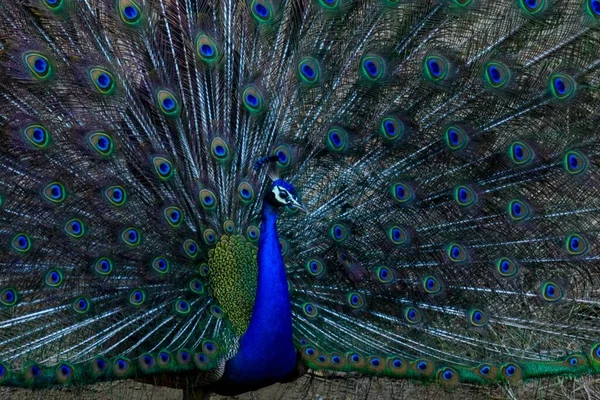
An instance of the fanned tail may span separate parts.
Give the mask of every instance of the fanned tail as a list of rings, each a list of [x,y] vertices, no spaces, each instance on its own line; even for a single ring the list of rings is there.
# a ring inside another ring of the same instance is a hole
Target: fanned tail
[[[0,382],[9,385],[52,386],[126,377],[197,376],[194,386],[218,381],[249,323],[255,297],[259,210],[267,174],[274,175],[273,164],[296,188],[310,214],[288,207],[277,225],[294,309],[294,337],[303,364],[313,369],[440,382],[446,388],[461,382],[511,382],[545,376],[578,376],[600,372],[598,231],[599,63],[598,51],[600,8],[598,1],[372,1],[328,0],[221,2],[183,0],[113,1],[34,0],[0,5],[0,147],[0,305]]]
[[[314,87],[298,82],[297,101],[309,110],[291,137],[314,143],[310,151],[297,158],[292,174],[311,214],[284,221],[282,231],[286,239],[288,273],[292,284],[296,340],[304,361],[310,368],[439,381],[444,387],[463,382],[481,383],[518,380],[547,376],[576,376],[599,372],[600,348],[597,330],[600,273],[596,256],[598,196],[598,67],[596,15],[579,2],[537,2],[539,11],[528,2],[448,2],[437,3],[381,4],[356,2],[314,26],[313,47],[325,50],[322,81]],[[354,27],[349,29],[318,36],[324,24]]]

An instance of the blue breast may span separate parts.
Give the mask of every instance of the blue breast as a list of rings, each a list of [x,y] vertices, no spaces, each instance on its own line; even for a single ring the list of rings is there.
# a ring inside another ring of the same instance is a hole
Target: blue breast
[[[293,375],[296,369],[297,355],[293,342],[291,306],[285,269],[276,228],[277,210],[265,202],[263,207],[258,255],[258,277],[256,299],[249,326],[247,330],[241,339],[240,348],[236,356],[227,363],[223,381],[231,384],[252,387],[260,387],[283,380]]]

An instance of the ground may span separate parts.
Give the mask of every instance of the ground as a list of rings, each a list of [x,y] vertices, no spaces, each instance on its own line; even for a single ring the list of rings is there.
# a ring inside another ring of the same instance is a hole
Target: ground
[[[348,381],[325,381],[317,377],[305,377],[291,384],[275,385],[258,391],[237,396],[232,399],[247,400],[298,400],[302,399],[315,400],[355,400],[408,399],[448,399],[452,400],[465,399],[581,399],[593,400],[600,399],[600,378],[590,378],[571,380],[548,379],[512,387],[491,386],[484,388],[478,388],[468,385],[462,385],[450,392],[444,390],[435,385],[428,386],[418,383],[403,381],[391,381],[387,379],[355,379]],[[129,380],[94,385],[78,390],[32,390],[0,388],[0,399],[21,400],[29,399],[50,400],[122,400],[181,400],[183,395],[181,390],[153,386]],[[223,400],[228,398],[214,394],[210,400]]]

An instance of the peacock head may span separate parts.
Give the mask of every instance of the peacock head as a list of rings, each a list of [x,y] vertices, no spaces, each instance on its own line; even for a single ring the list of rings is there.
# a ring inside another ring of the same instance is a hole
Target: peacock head
[[[277,179],[272,182],[272,184],[266,196],[266,201],[274,207],[293,206],[305,212],[309,212],[301,203],[294,187],[292,184],[282,179]]]

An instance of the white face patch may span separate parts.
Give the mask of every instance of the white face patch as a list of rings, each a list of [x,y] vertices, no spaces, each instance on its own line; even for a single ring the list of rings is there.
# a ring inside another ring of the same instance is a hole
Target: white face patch
[[[274,186],[273,189],[273,194],[274,194],[277,201],[282,204],[285,205],[292,203],[292,196],[285,188],[278,186]]]

